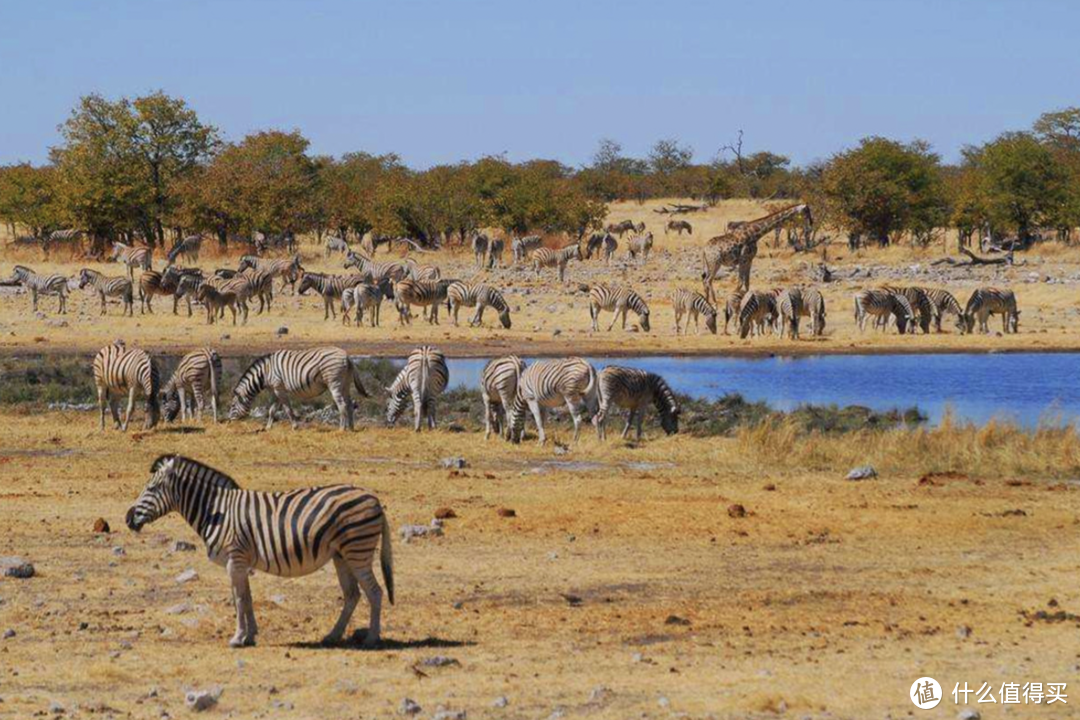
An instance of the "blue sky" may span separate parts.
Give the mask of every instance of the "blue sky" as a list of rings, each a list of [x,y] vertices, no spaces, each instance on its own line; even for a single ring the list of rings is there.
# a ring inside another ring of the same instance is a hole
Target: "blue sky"
[[[43,160],[59,138],[57,128],[81,94],[96,92],[112,97],[162,90],[183,97],[231,140],[262,128],[301,129],[317,153],[396,152],[416,167],[504,152],[513,160],[544,156],[574,165],[587,162],[601,137],[617,139],[630,154],[643,155],[658,138],[673,137],[694,147],[698,161],[708,159],[742,127],[748,151],[768,149],[804,162],[825,157],[867,135],[925,139],[950,160],[964,143],[985,141],[1005,130],[1026,128],[1042,112],[1080,103],[1079,2],[1046,0],[741,2],[473,1],[294,2],[230,0],[212,2],[1,0],[0,10],[0,163]]]

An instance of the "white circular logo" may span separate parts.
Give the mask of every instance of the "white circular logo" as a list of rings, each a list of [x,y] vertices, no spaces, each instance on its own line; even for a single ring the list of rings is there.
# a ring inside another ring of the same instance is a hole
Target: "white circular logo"
[[[916,706],[921,709],[930,709],[935,707],[942,701],[942,689],[940,684],[934,679],[930,677],[923,677],[918,679],[912,684],[909,697]]]

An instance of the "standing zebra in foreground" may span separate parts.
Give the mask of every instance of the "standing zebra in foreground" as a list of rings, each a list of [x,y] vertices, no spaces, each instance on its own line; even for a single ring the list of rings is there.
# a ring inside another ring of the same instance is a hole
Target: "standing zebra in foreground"
[[[203,239],[201,235],[193,235],[184,238],[176,242],[166,255],[166,267],[171,267],[181,255],[190,263],[197,263]]]
[[[628,252],[629,256],[632,260],[636,259],[640,255],[643,262],[647,261],[653,246],[653,234],[650,232],[643,235],[632,236],[628,242]]]
[[[13,285],[21,285],[31,293],[33,311],[38,311],[38,299],[39,295],[47,296],[54,295],[58,296],[58,312],[66,315],[66,304],[68,289],[68,277],[59,274],[39,275],[29,267],[18,265],[13,268],[13,276],[4,284]]]
[[[80,271],[79,289],[89,286],[93,287],[94,291],[99,295],[101,304],[100,314],[105,315],[107,311],[106,306],[106,297],[119,297],[124,304],[123,315],[133,316],[133,292],[131,280],[121,277],[108,277],[97,271],[85,268]]]
[[[598,319],[601,311],[610,311],[614,313],[613,318],[607,329],[609,333],[621,316],[621,328],[625,330],[628,311],[633,310],[638,316],[640,324],[642,330],[648,332],[650,328],[649,318],[650,314],[648,306],[644,299],[634,290],[626,286],[610,286],[602,284],[595,284],[589,290],[589,307],[593,331],[599,331]]]
[[[101,430],[105,429],[106,406],[110,410],[117,429],[127,431],[137,392],[141,390],[145,401],[144,429],[151,429],[157,424],[159,417],[159,400],[160,378],[157,363],[142,349],[127,349],[123,341],[117,341],[102,348],[95,357],[91,365],[98,397]],[[120,420],[118,405],[113,395],[128,392],[128,402],[123,421]]]
[[[172,423],[179,414],[181,421],[186,422],[189,416],[187,393],[189,389],[194,397],[197,421],[201,422],[207,394],[209,395],[214,422],[218,423],[218,389],[222,371],[222,362],[217,352],[211,348],[204,348],[185,355],[180,361],[169,380],[162,390],[162,404],[165,420]]]
[[[436,424],[435,397],[443,392],[449,385],[449,373],[445,358],[442,352],[431,346],[423,346],[411,352],[404,366],[388,389],[389,399],[386,418],[388,425],[393,426],[402,412],[407,399],[411,397],[414,411],[414,431],[420,432],[423,420],[427,420],[429,429],[434,430]]]
[[[795,341],[799,338],[799,326],[801,317],[809,315],[801,288],[796,287],[783,290],[777,298],[777,307],[780,326],[780,337],[783,338],[786,334]]]
[[[694,322],[696,331],[700,333],[699,317],[704,316],[707,329],[713,334],[717,334],[717,310],[706,299],[702,294],[692,290],[677,288],[670,294],[675,318],[676,335],[682,334],[681,324],[684,314],[687,319],[687,330],[690,320]]]
[[[641,441],[644,410],[651,403],[657,410],[662,428],[669,435],[677,433],[680,410],[675,395],[664,379],[657,374],[637,369],[617,366],[608,366],[599,372],[599,410],[592,420],[601,439],[606,439],[605,420],[613,404],[629,412],[621,438],[626,439],[632,424],[636,425],[636,439]]]
[[[373,648],[379,642],[382,592],[371,566],[381,541],[380,564],[390,604],[395,601],[390,526],[378,498],[366,491],[346,484],[271,493],[243,490],[232,478],[196,461],[176,455],[158,457],[151,467],[151,477],[124,520],[133,532],[176,510],[204,541],[209,559],[228,570],[237,620],[237,630],[229,643],[231,647],[254,646],[258,632],[248,577],[256,570],[282,577],[297,577],[311,574],[333,560],[345,602],[336,624],[322,642],[340,642],[357,604],[362,587],[370,607],[370,623],[362,645]]]
[[[575,243],[558,250],[542,247],[538,248],[532,255],[535,275],[539,277],[541,268],[549,268],[554,267],[558,269],[558,277],[560,282],[565,282],[566,269],[570,260],[574,259],[580,261],[584,260],[580,243]]]
[[[336,321],[337,315],[335,307],[335,301],[342,301],[343,293],[365,282],[365,276],[359,274],[337,275],[310,272],[304,274],[299,284],[298,295],[305,295],[308,289],[315,289],[323,299],[324,305],[324,321],[330,319],[331,313]]]
[[[258,358],[244,371],[233,392],[233,398],[229,413],[229,420],[237,420],[247,416],[256,397],[266,388],[272,392],[273,400],[267,412],[267,431],[273,426],[275,410],[281,405],[295,430],[299,423],[289,400],[310,400],[329,390],[339,412],[339,428],[353,430],[353,407],[350,395],[350,382],[361,396],[370,397],[361,382],[358,372],[349,359],[345,351],[336,347],[322,347],[305,350],[283,350]]]
[[[118,242],[114,242],[110,260],[123,263],[127,266],[129,279],[134,282],[134,267],[141,267],[143,271],[148,271],[152,269],[152,250],[147,247],[134,247]]]
[[[943,316],[947,313],[954,315],[957,328],[962,334],[965,330],[964,313],[962,308],[955,297],[947,290],[931,288],[923,288],[936,310],[934,316],[936,332],[942,332],[941,324]]]
[[[914,324],[914,312],[910,303],[904,295],[879,288],[869,288],[861,291],[854,296],[854,318],[859,328],[860,332],[864,331],[867,318],[872,315],[877,319],[887,319],[890,314],[894,317],[899,334],[904,334],[909,326]]]
[[[532,235],[521,238],[514,238],[511,243],[512,257],[515,264],[523,262],[529,258],[533,252],[541,247],[542,239],[539,235]]]
[[[975,290],[969,299],[964,310],[963,319],[966,332],[974,333],[976,319],[978,320],[979,330],[983,333],[989,333],[988,320],[991,314],[998,314],[1002,315],[1003,334],[1018,333],[1019,312],[1014,291],[990,287],[983,287]]]
[[[610,261],[618,247],[618,242],[614,236],[610,233],[593,233],[588,240],[586,246],[585,259],[591,259],[594,254],[603,259],[606,264],[610,264]]]
[[[490,437],[493,427],[500,436],[509,439],[510,427],[509,419],[516,395],[519,379],[526,365],[516,354],[493,359],[486,364],[482,372],[480,382],[485,411],[485,441]]]
[[[742,339],[749,337],[753,329],[759,337],[764,334],[766,328],[772,329],[778,317],[777,298],[776,293],[763,291],[754,291],[748,293],[743,299],[739,314],[739,334]]]
[[[574,426],[574,442],[579,439],[582,416],[580,412],[581,406],[594,413],[598,407],[598,382],[596,370],[586,360],[576,357],[559,360],[543,360],[533,363],[521,374],[511,414],[511,441],[517,443],[521,441],[524,429],[526,412],[531,410],[538,432],[540,446],[547,442],[544,426],[546,409],[566,405],[571,415]]]
[[[456,280],[447,287],[447,303],[454,325],[458,326],[458,315],[460,307],[476,307],[476,311],[469,322],[470,326],[482,326],[482,317],[485,307],[493,307],[499,314],[499,318],[503,327],[507,329],[511,328],[510,309],[505,299],[500,291],[493,287],[484,283],[469,284]]]

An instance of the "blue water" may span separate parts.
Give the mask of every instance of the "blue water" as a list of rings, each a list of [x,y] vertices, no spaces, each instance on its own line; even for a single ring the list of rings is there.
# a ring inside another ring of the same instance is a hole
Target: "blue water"
[[[725,357],[698,357],[590,358],[598,369],[610,363],[631,366],[662,374],[677,392],[710,399],[737,392],[749,401],[765,401],[778,410],[790,410],[801,404],[863,405],[878,410],[916,406],[936,424],[948,408],[957,418],[982,423],[993,418],[1008,419],[1032,428],[1042,422],[1056,424],[1080,419],[1080,354],[1011,353],[1007,354],[849,355],[749,359]],[[449,360],[452,384],[476,387],[485,359]]]

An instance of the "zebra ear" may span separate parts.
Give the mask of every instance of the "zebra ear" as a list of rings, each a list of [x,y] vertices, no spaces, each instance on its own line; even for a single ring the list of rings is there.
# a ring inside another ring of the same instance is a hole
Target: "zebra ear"
[[[151,464],[151,472],[156,473],[164,466],[168,463],[170,466],[175,461],[176,455],[161,455]]]

